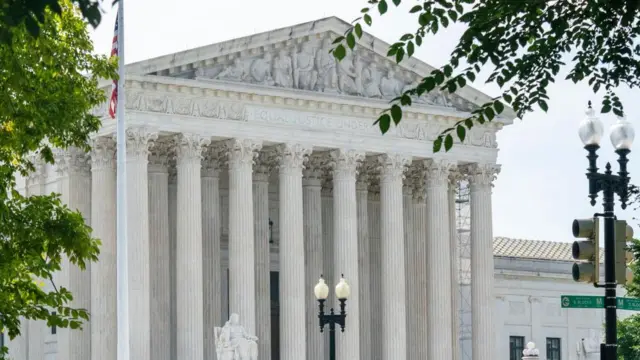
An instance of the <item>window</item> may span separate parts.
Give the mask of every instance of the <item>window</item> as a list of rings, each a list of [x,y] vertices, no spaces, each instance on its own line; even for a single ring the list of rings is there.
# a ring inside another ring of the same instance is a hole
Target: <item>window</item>
[[[547,338],[546,341],[546,354],[547,360],[561,360],[561,339],[559,338]]]
[[[524,337],[520,336],[510,336],[509,346],[510,350],[510,355],[509,359],[512,360],[521,360],[523,355],[522,354],[522,353],[524,349]]]

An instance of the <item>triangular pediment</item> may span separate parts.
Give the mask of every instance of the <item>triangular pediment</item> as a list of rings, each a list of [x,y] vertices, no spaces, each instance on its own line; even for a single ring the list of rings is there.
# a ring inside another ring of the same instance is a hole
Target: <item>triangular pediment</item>
[[[415,58],[409,58],[397,64],[385,55],[389,45],[366,33],[359,40],[354,51],[349,51],[342,61],[337,62],[329,52],[333,40],[348,28],[349,24],[334,17],[325,19],[215,44],[133,64],[127,66],[127,72],[139,75],[153,75],[177,77],[207,82],[220,82],[243,83],[299,91],[325,93],[353,97],[388,100],[395,98],[405,90],[414,85],[434,68]],[[419,98],[413,99],[415,103],[456,109],[466,113],[490,100],[489,96],[467,86],[454,94],[435,90]]]

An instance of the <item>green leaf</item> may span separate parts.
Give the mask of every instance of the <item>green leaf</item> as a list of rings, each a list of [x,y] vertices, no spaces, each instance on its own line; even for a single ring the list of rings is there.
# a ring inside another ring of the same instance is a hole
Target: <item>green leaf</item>
[[[502,96],[505,101],[510,104],[512,101],[513,100],[511,95],[510,95],[506,93],[504,94],[502,95],[504,96]]]
[[[543,100],[539,100],[538,103],[538,104],[543,111],[546,112],[548,111],[548,107],[547,103]]]
[[[447,152],[452,148],[453,144],[453,136],[452,138],[451,134],[447,134],[444,141],[445,151],[447,151]]]
[[[434,140],[433,147],[433,152],[436,153],[440,151],[442,146],[443,140],[442,135],[440,135]]]
[[[346,41],[349,48],[352,49],[355,47],[356,43],[355,37],[353,34],[353,32],[349,32],[346,37]]]
[[[391,118],[390,115],[385,113],[379,117],[377,121],[382,134],[385,134],[389,130],[391,122]]]
[[[411,8],[410,13],[416,13],[422,11],[422,6],[420,5],[416,5]]]
[[[358,38],[362,38],[363,32],[361,24],[360,25],[359,23],[355,25],[354,30]]]
[[[401,2],[401,0],[392,0],[395,6],[399,6]]]
[[[333,50],[333,54],[336,59],[341,60],[346,56],[346,51],[345,47],[341,44],[340,44]]]
[[[601,110],[601,113],[609,113],[612,109],[611,105],[604,105]]]
[[[407,56],[410,57],[414,54],[415,49],[414,44],[412,41],[409,41],[407,44]]]
[[[397,125],[400,123],[400,122],[402,118],[402,109],[396,104],[394,104],[391,108],[391,116],[396,126]]]
[[[344,39],[345,41],[345,37],[343,36],[339,36],[331,43],[334,45],[339,43],[343,41]]]
[[[370,15],[369,14],[365,14],[363,17],[363,19],[368,26],[371,26],[372,24],[372,19]]]
[[[380,14],[380,15],[384,15],[387,12],[388,6],[386,2],[386,0],[380,0],[378,4],[378,10]]]
[[[495,100],[493,104],[495,111],[497,114],[501,114],[502,113],[504,109],[504,105],[498,100]]]
[[[464,126],[460,125],[459,124],[456,128],[457,135],[461,142],[464,142],[466,134],[466,130]]]
[[[490,122],[495,117],[495,113],[493,109],[490,107],[486,107],[484,110],[484,114]]]
[[[422,36],[418,35],[416,35],[415,40],[417,46],[421,46],[422,44]]]
[[[398,48],[395,55],[396,57],[396,63],[400,63],[403,59],[405,54],[405,52],[404,48]]]

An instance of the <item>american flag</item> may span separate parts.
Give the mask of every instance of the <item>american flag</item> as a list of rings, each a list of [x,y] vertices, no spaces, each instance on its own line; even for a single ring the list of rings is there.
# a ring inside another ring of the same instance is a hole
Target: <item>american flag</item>
[[[109,107],[109,115],[115,119],[116,115],[117,100],[118,96],[117,97],[118,89],[118,82],[115,78],[113,81],[112,90]],[[114,35],[113,37],[112,46],[111,57],[118,56],[118,26],[119,14],[117,14],[115,25]]]

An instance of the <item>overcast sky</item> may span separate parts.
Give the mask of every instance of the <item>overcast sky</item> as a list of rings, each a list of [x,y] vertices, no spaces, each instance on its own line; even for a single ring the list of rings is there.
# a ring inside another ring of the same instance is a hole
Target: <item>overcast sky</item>
[[[577,135],[577,128],[584,115],[588,99],[599,105],[602,94],[594,95],[588,87],[564,81],[558,81],[549,88],[549,113],[538,110],[503,130],[498,134],[499,154],[498,161],[503,167],[495,185],[493,200],[494,236],[557,241],[572,241],[570,226],[575,217],[587,217],[602,209],[600,201],[594,209],[588,204],[585,152]],[[211,0],[125,0],[125,55],[127,63],[134,62],[196,47],[331,16],[336,16],[349,22],[359,16],[360,9],[366,5],[366,0],[327,0],[321,1],[299,0],[253,0],[233,1]],[[402,34],[415,30],[418,21],[406,11],[413,2],[405,1],[408,5],[398,9],[391,7],[389,13],[380,18],[374,17],[374,27],[364,30],[389,43],[396,41]],[[414,56],[434,66],[440,66],[446,61],[464,28],[455,25],[439,35],[427,39]],[[116,9],[110,7],[111,1],[106,0],[103,5],[106,13],[100,26],[92,34],[96,52],[106,54],[110,53]],[[625,105],[628,119],[636,125],[640,116],[640,90],[621,89],[619,93]],[[616,156],[608,139],[608,129],[617,119],[609,114],[601,117],[605,125],[605,136],[600,153],[600,168],[604,167],[605,161],[615,161]],[[474,87],[492,96],[498,95],[498,86],[475,83]],[[632,178],[639,173],[640,165],[632,151],[629,165]],[[630,211],[622,212],[617,205],[618,217],[630,220],[633,215]]]

